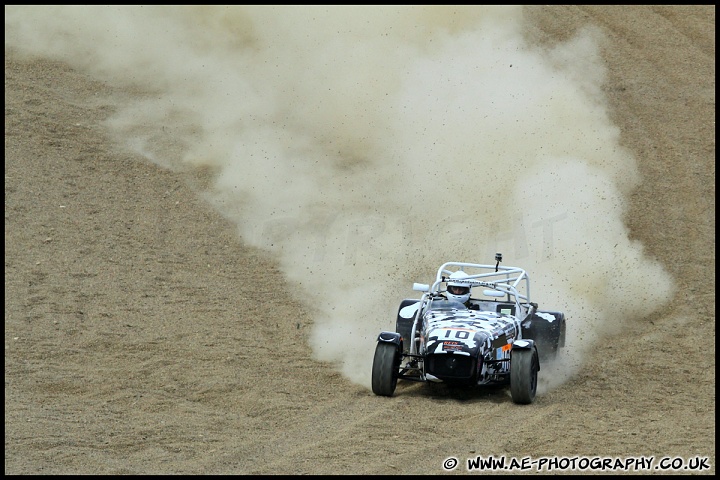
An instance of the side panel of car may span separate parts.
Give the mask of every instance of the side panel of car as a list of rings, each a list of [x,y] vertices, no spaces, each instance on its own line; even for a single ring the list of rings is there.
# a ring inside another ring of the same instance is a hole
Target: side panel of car
[[[510,364],[509,363],[512,344],[508,342],[513,341],[516,336],[513,332],[507,332],[511,334],[504,333],[492,339],[490,346],[485,356],[485,363],[484,376],[481,380],[494,382],[499,380],[501,376],[506,375],[509,371]]]

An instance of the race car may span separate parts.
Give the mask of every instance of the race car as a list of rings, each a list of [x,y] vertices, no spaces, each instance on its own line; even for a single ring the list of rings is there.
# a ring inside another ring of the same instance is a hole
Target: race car
[[[457,386],[480,386],[509,385],[513,403],[530,405],[536,398],[538,373],[542,363],[553,360],[565,345],[565,316],[562,312],[539,310],[537,303],[530,302],[530,281],[526,271],[517,267],[501,266],[502,254],[495,255],[496,265],[490,265],[460,262],[447,262],[441,265],[432,284],[413,284],[413,290],[424,292],[420,299],[406,299],[401,302],[397,314],[395,331],[383,331],[378,335],[372,368],[372,390],[378,396],[393,396],[398,380],[424,382],[440,382]]]

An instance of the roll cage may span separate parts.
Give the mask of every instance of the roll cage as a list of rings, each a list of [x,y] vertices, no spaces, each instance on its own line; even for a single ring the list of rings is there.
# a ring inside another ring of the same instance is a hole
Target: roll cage
[[[442,285],[448,281],[451,274],[462,269],[468,276],[459,282],[472,287],[486,287],[482,294],[488,297],[506,297],[504,301],[515,304],[515,317],[521,320],[525,317],[523,313],[530,314],[537,310],[537,304],[530,302],[530,289],[529,278],[525,270],[517,267],[499,266],[499,260],[497,265],[491,265],[462,262],[446,262],[439,267],[433,285],[415,283],[412,289],[424,292],[420,300],[420,304],[415,314],[411,331],[411,338],[415,338],[419,323],[431,300],[441,296],[446,290],[442,289]],[[410,341],[409,355],[418,355],[415,341]]]

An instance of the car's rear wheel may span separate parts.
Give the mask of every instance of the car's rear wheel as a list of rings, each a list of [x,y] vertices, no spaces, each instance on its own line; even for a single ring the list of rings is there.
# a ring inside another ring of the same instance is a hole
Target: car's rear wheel
[[[392,343],[377,342],[373,363],[372,372],[372,390],[377,395],[390,396],[394,393],[397,383],[398,374],[400,359],[399,347]]]
[[[530,322],[525,322],[530,326],[527,328],[523,328],[522,334],[523,338],[530,338],[534,340],[538,351],[539,357],[543,363],[556,360],[565,344],[565,335],[566,325],[564,312],[555,312],[543,311],[533,315]],[[551,320],[547,320],[550,315]]]
[[[538,354],[540,358],[543,358],[543,364],[556,361],[560,355],[561,349],[565,346],[566,326],[564,316],[560,318],[559,330],[556,338],[544,339],[536,344],[538,348]]]
[[[536,349],[521,349],[513,350],[511,355],[510,374],[510,386],[512,399],[515,404],[529,404],[533,402],[536,396],[539,365],[538,355]]]

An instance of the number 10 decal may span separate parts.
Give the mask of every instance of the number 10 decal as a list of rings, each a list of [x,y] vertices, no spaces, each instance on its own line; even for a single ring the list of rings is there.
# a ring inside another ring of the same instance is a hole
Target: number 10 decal
[[[464,340],[469,338],[470,334],[471,333],[467,330],[446,329],[445,334],[445,338],[451,338],[451,336],[454,338]],[[454,335],[452,335],[453,333],[454,331]]]

